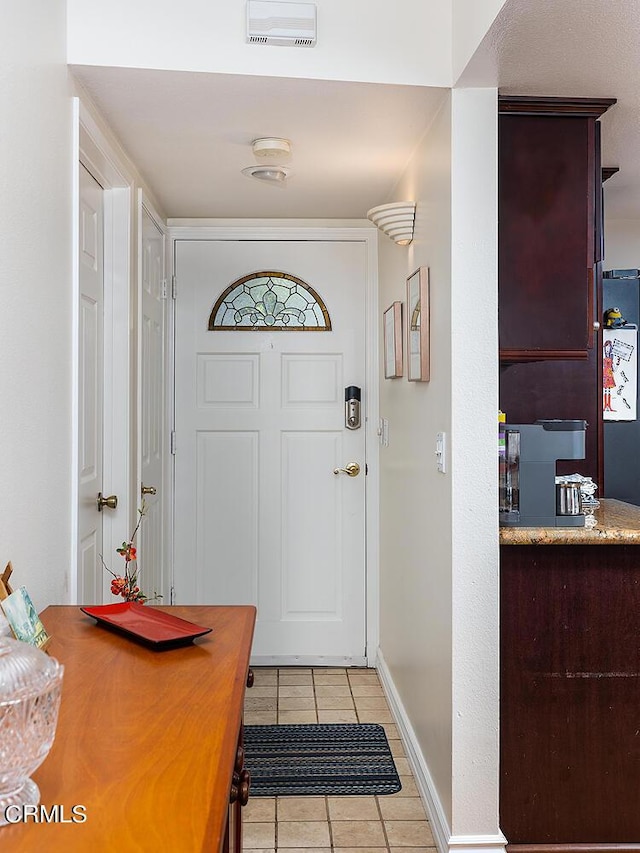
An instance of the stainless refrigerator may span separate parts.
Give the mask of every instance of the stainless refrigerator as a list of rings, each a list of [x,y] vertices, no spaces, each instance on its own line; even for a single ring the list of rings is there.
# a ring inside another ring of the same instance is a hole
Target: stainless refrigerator
[[[604,421],[604,491],[600,488],[600,495],[609,498],[615,498],[640,506],[640,419],[630,421]],[[618,269],[603,272],[603,312],[610,308],[619,308],[622,315],[628,324],[640,325],[640,269]]]

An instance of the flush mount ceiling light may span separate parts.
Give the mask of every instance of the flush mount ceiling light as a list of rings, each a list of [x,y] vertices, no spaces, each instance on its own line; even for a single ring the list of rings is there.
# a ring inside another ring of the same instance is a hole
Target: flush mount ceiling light
[[[276,165],[264,165],[260,166],[253,166],[242,169],[242,173],[247,176],[269,183],[279,184],[283,184],[290,175],[290,170],[284,166]]]
[[[291,154],[291,144],[288,139],[271,137],[255,139],[252,143],[252,147],[255,157],[260,159],[272,157],[282,157]]]
[[[367,218],[373,222],[376,226],[399,245],[409,245],[413,239],[415,212],[416,206],[414,202],[397,202],[374,207],[367,212]]]

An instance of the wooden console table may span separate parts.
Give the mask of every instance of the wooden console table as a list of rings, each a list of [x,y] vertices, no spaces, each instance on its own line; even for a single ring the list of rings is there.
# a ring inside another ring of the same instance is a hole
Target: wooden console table
[[[33,776],[41,791],[41,803],[49,809],[55,804],[63,806],[66,823],[26,823],[0,827],[0,848],[13,851],[67,851],[99,853],[103,851],[170,851],[174,853],[218,852],[241,844],[239,801],[230,807],[230,794],[234,771],[242,767],[242,756],[238,754],[244,696],[256,610],[248,606],[179,606],[159,608],[214,630],[185,648],[155,651],[97,625],[76,606],[51,606],[40,615],[53,639],[48,651],[65,666],[59,719],[55,741],[49,756]],[[71,823],[73,805],[85,806],[86,822]]]

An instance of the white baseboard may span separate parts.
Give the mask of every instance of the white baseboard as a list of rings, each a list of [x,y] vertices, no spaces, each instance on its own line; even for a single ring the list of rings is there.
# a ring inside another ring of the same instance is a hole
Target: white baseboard
[[[423,801],[439,853],[505,853],[506,840],[500,832],[495,835],[464,835],[452,836],[446,815],[413,728],[385,661],[382,652],[378,649],[377,662],[377,669],[389,706],[402,740],[408,760],[413,772],[418,790]]]
[[[416,736],[385,661],[382,652],[378,650],[377,667],[380,680],[403,743],[408,760],[414,774],[416,783],[425,807],[435,841],[440,853],[448,853],[448,845],[451,834],[447,819],[432,778],[419,746]]]
[[[473,835],[451,836],[449,840],[449,853],[505,853],[505,848],[507,841],[501,833],[494,835]]]
[[[261,656],[252,655],[250,661],[250,666],[263,667],[301,667],[367,667],[367,658],[363,656],[351,657],[327,656]]]

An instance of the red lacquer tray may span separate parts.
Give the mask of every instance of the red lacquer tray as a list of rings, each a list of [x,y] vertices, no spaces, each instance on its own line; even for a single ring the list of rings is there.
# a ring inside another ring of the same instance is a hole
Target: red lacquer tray
[[[211,632],[211,628],[201,626],[148,606],[133,602],[123,602],[108,605],[92,606],[84,606],[80,608],[83,613],[96,619],[99,624],[123,633],[158,650],[177,647],[191,643],[194,639]]]

